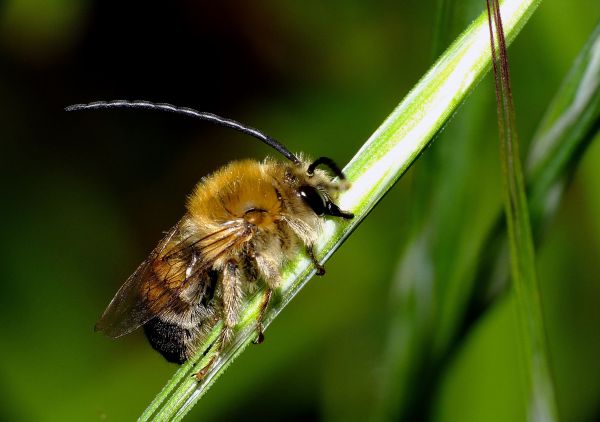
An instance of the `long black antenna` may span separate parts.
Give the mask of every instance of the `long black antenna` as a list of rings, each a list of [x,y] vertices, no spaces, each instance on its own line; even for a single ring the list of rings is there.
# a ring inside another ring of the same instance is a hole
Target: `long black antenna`
[[[164,111],[193,117],[198,119],[212,122],[222,126],[230,128],[254,137],[260,140],[273,148],[295,164],[301,164],[299,159],[277,140],[252,127],[244,125],[234,120],[221,117],[212,113],[204,112],[200,112],[190,108],[184,107],[179,107],[166,103],[154,103],[147,101],[138,100],[138,101],[117,100],[108,102],[102,101],[94,102],[86,104],[77,104],[66,107],[65,111],[71,111],[122,108],[145,109]]]

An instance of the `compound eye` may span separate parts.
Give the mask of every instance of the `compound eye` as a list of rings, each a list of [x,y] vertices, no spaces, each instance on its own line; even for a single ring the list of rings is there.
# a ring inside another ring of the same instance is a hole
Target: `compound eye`
[[[315,188],[311,186],[305,185],[298,188],[298,194],[302,199],[318,216],[322,216],[325,214],[326,208],[325,200],[323,198]]]

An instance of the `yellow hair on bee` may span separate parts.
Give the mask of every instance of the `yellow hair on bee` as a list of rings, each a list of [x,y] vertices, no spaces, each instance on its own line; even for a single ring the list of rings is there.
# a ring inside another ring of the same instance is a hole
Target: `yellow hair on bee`
[[[273,166],[267,165],[251,160],[244,160],[230,163],[217,171],[198,184],[188,199],[187,205],[190,216],[199,227],[207,227],[210,231],[215,225],[220,225],[232,220],[242,218],[250,210],[256,209],[275,214],[280,212],[281,206],[275,190],[276,186],[273,176]]]

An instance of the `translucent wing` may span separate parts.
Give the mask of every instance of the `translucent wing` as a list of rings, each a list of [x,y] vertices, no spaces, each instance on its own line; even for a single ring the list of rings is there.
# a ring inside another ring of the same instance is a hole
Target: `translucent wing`
[[[96,324],[95,329],[102,332],[111,337],[116,338],[129,333],[145,323],[154,316],[150,312],[143,294],[143,285],[148,278],[152,276],[152,264],[164,250],[168,244],[174,240],[177,236],[181,222],[169,230],[165,236],[147,258],[126,281],[118,291]]]
[[[126,335],[155,317],[167,312],[179,313],[202,300],[200,295],[207,290],[201,285],[209,279],[208,272],[215,260],[232,248],[247,240],[243,224],[236,221],[226,223],[219,229],[195,241],[191,236],[183,237],[181,230],[185,217],[170,230],[146,259],[126,281],[116,294],[96,325],[96,329],[113,338]]]

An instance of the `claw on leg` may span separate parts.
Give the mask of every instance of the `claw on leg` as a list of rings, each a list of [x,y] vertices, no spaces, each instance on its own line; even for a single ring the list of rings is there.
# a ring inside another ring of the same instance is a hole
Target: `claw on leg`
[[[194,374],[194,376],[198,382],[202,381],[212,367],[218,356],[218,351],[201,370]]]
[[[262,330],[262,326],[257,329],[258,332],[257,337],[252,343],[257,345],[260,344],[264,341],[264,334]]]
[[[323,276],[325,273],[325,267],[319,263],[316,257],[315,258],[314,250],[312,245],[306,247],[306,249],[309,256],[311,260],[315,266],[317,271],[316,274],[319,276]]]

